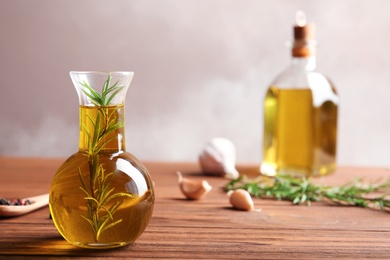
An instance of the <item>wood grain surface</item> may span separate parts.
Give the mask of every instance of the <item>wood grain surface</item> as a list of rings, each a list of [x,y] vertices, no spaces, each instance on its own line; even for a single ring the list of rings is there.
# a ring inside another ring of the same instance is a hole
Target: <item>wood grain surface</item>
[[[390,217],[389,213],[368,209],[334,205],[326,202],[314,203],[310,206],[293,206],[290,202],[260,199],[254,200],[257,211],[246,212],[234,210],[230,207],[227,196],[222,187],[228,182],[222,178],[202,175],[197,163],[181,163],[145,162],[155,183],[156,199],[152,220],[144,233],[133,245],[113,250],[88,250],[75,247],[66,242],[57,231],[49,216],[48,206],[23,216],[12,218],[0,218],[0,259],[8,259],[30,257],[34,259],[45,258],[70,257],[87,258],[91,257],[125,259],[148,259],[152,258],[173,259],[320,259],[324,258],[390,259]],[[34,196],[48,192],[53,175],[63,159],[27,158],[0,158],[0,196],[9,198]],[[373,168],[339,167],[335,174],[315,180],[328,184],[341,184],[355,177],[364,177],[368,179],[385,178],[390,176],[387,169]],[[204,199],[197,201],[186,200],[180,191],[177,182],[176,170],[181,171],[185,177],[196,179],[206,179],[214,188]],[[257,165],[240,165],[240,172],[255,174]]]

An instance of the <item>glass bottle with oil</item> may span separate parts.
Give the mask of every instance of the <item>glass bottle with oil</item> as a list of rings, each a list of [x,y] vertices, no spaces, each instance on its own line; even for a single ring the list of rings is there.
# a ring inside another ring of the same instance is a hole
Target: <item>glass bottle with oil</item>
[[[142,163],[126,150],[124,122],[124,103],[126,92],[133,76],[132,72],[74,72],[69,73],[79,96],[80,106],[80,125],[79,150],[65,161],[59,168],[52,181],[49,198],[50,211],[55,225],[60,234],[70,243],[76,246],[87,248],[111,248],[125,246],[135,241],[143,232],[147,226],[152,214],[154,203],[153,183],[147,170]]]
[[[316,65],[316,53],[315,30],[314,24],[306,24],[306,18],[303,12],[298,11],[296,15],[296,24],[294,28],[294,40],[292,46],[292,61],[290,66],[273,81],[267,91],[264,102],[264,125],[263,148],[263,161],[260,168],[261,173],[268,175],[285,174],[293,176],[302,176],[309,177],[329,174],[335,170],[336,164],[337,122],[339,99],[334,86],[326,77],[315,71]]]

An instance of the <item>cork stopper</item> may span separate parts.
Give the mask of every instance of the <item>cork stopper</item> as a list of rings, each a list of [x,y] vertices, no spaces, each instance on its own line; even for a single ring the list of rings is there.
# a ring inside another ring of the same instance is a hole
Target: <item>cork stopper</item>
[[[315,25],[311,23],[309,24],[306,23],[306,18],[305,14],[301,11],[297,11],[295,19],[296,23],[294,27],[294,42],[292,50],[292,57],[306,57],[315,55]]]

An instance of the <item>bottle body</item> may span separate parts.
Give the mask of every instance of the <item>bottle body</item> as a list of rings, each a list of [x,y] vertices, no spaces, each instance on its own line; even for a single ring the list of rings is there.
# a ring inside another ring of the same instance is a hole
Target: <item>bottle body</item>
[[[314,71],[315,65],[315,57],[308,58],[294,58],[292,66],[278,77],[268,88],[264,102],[264,126],[263,149],[263,162],[261,166],[261,172],[268,175],[285,174],[296,176],[314,176],[323,175],[333,172],[336,166],[337,124],[337,119],[339,100],[334,86],[320,73]]]

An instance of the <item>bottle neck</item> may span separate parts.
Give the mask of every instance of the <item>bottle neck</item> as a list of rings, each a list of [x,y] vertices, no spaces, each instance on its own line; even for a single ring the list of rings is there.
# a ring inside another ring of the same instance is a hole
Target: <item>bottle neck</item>
[[[295,39],[293,43],[292,50],[291,49],[292,59],[292,65],[298,67],[308,70],[314,70],[316,67],[316,41],[312,40],[300,39]]]
[[[301,57],[292,57],[292,61],[291,64],[294,68],[306,70],[308,71],[312,71],[316,69],[316,58],[313,54],[313,56]]]
[[[95,155],[101,152],[115,153],[125,151],[124,116],[124,106],[122,105],[104,107],[94,106],[80,106],[80,127],[79,150],[88,153],[88,155]]]

